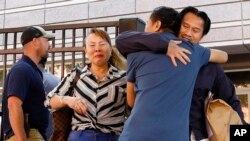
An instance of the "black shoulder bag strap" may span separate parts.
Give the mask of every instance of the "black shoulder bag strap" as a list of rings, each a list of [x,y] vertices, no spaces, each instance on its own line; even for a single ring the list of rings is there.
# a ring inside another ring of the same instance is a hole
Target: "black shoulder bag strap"
[[[70,91],[69,96],[73,96],[74,90],[73,90],[75,87],[77,82],[80,78],[81,73],[81,69],[78,67],[74,68],[76,69],[76,74],[72,83],[71,87],[69,91],[69,93]]]

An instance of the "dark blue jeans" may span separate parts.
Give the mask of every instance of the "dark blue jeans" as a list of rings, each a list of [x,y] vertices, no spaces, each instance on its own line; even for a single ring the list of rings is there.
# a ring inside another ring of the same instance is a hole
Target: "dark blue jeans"
[[[71,131],[68,138],[68,141],[118,141],[119,136],[115,134],[111,133],[104,133],[92,130],[84,130],[80,131]]]
[[[46,140],[50,140],[49,139],[51,136],[53,132],[53,128],[52,119],[52,115],[50,112],[48,122],[48,126],[46,130]]]

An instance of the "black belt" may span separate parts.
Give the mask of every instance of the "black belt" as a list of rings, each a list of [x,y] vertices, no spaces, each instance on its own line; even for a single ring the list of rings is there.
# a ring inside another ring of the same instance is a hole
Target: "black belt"
[[[98,129],[90,128],[86,128],[83,130],[90,130],[91,131],[103,133],[102,131]],[[109,132],[111,133],[105,133],[103,134],[108,134],[115,135],[117,134],[113,131]]]
[[[92,128],[85,128],[85,130],[89,130],[98,132],[102,132],[98,129]]]
[[[14,136],[14,133],[12,132],[8,134],[7,133],[4,137],[4,140],[8,140],[9,139],[13,136]]]
[[[13,133],[13,131],[11,132],[10,133],[5,135],[4,138],[4,140],[8,140],[9,139],[16,134]],[[29,128],[31,129],[35,129],[39,131],[39,132],[42,136],[44,139],[44,137],[37,128]]]

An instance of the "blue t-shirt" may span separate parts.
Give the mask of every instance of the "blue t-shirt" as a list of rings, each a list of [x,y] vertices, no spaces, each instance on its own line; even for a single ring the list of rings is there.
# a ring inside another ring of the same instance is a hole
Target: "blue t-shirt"
[[[43,82],[46,95],[56,87],[60,81],[60,78],[56,76],[49,72],[45,71],[45,69],[43,68],[39,68],[43,75]]]
[[[45,137],[45,131],[48,125],[48,116],[49,112],[47,108],[46,109],[44,105],[45,97],[45,93],[42,78],[42,74],[41,72],[33,61],[28,57],[24,55],[23,55],[21,60],[16,63],[12,68],[9,73],[5,82],[3,97],[3,115],[4,133],[5,133],[7,137],[13,135],[13,132],[10,125],[9,118],[8,103],[7,99],[11,96],[15,96],[19,98],[23,102],[22,106],[24,114],[28,114],[28,119],[30,128],[33,128],[38,129],[41,134]]]
[[[128,54],[127,58],[128,62],[128,68],[127,77],[128,81],[135,83],[136,99],[131,115],[125,123],[124,129],[119,139],[119,141],[171,141],[189,141],[189,111],[196,77],[201,66],[208,63],[210,55],[210,51],[208,48],[204,48],[197,45],[194,45],[189,42],[183,41],[184,42],[180,45],[193,53],[189,56],[192,62],[184,65],[178,61],[178,67],[174,67],[170,59],[164,54],[156,54],[147,51]],[[165,40],[176,39],[174,35],[170,33],[161,33],[162,38]]]

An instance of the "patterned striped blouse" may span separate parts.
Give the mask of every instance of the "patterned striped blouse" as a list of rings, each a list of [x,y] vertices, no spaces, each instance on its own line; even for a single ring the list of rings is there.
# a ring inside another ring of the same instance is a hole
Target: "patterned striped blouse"
[[[80,115],[75,112],[72,118],[72,130],[79,130],[92,129],[100,131],[104,133],[116,133],[118,136],[122,131],[125,119],[124,110],[125,112],[125,102],[126,94],[125,96],[126,80],[126,75],[125,71],[121,71],[111,65],[106,76],[101,82],[97,83],[96,77],[93,73],[89,71],[89,67],[85,66],[82,71],[79,79],[74,90],[74,96],[83,98],[86,102],[88,107],[88,112],[87,116]],[[53,95],[59,95],[61,96],[66,95],[74,78],[76,74],[76,70],[75,69],[65,77],[56,88],[53,89],[47,96],[45,103],[46,107],[50,107],[49,105],[49,101]]]

